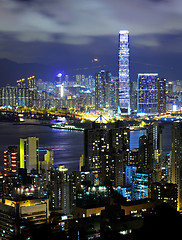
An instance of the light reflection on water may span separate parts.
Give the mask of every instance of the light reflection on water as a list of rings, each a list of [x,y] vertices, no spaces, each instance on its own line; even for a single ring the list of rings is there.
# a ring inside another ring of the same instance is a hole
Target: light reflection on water
[[[71,131],[60,129],[54,129],[46,126],[24,125],[13,125],[13,123],[4,123],[0,122],[0,131],[1,135],[0,140],[0,165],[2,170],[3,162],[3,151],[6,150],[9,145],[19,145],[19,140],[21,137],[24,138],[30,136],[34,136],[39,137],[39,145],[42,150],[40,152],[40,158],[42,161],[45,153],[42,148],[47,149],[53,149],[54,151],[55,164],[64,164],[66,168],[68,168],[70,173],[71,172],[79,169],[79,160],[84,151],[84,147],[83,132],[79,131]],[[140,131],[135,131],[130,134],[131,139],[130,142],[130,149],[137,148],[138,146],[138,140],[141,135],[145,134],[145,129]]]
[[[0,131],[1,135],[0,140],[0,165],[2,170],[3,162],[3,151],[6,150],[9,145],[19,145],[19,140],[21,137],[24,138],[30,136],[35,136],[39,138],[39,144],[40,148],[49,148],[47,149],[53,148],[54,152],[55,164],[63,164],[71,171],[78,170],[79,161],[80,157],[83,152],[83,132],[79,131],[68,131],[60,129],[54,129],[46,126],[24,125],[13,125],[13,123],[0,123]],[[43,160],[44,155],[45,151],[41,150],[40,153],[40,159]]]

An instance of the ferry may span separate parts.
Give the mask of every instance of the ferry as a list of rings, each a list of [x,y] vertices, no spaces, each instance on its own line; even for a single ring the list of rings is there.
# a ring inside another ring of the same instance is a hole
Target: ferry
[[[53,128],[62,129],[69,130],[84,131],[84,128],[77,127],[73,125],[66,124],[62,122],[59,123],[57,123],[50,126]]]

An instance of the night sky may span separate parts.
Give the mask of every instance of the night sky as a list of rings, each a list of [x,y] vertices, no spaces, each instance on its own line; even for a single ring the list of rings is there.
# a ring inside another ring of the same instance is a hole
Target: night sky
[[[165,77],[170,80],[182,79],[182,1],[180,0],[78,0],[0,0],[0,58],[6,58],[19,63],[26,63],[35,62],[58,68],[66,73],[72,71],[76,73],[88,72],[93,74],[99,69],[110,70],[113,74],[117,75],[118,53],[118,31],[126,29],[130,31],[131,79],[136,80],[138,72],[158,72],[160,77]],[[99,63],[93,63],[92,59],[98,57]]]

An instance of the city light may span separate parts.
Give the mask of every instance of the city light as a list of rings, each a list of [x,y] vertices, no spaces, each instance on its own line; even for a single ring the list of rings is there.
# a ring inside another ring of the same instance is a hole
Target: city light
[[[77,69],[75,75],[59,73],[53,76],[53,82],[40,79],[34,76],[22,78],[15,82],[15,86],[8,85],[0,89],[0,126],[2,135],[1,144],[2,173],[0,173],[0,218],[5,219],[0,225],[0,237],[14,239],[22,236],[32,239],[31,234],[37,231],[43,236],[44,230],[49,239],[59,235],[71,239],[83,237],[88,239],[128,237],[128,239],[147,235],[144,230],[151,228],[153,232],[156,227],[151,226],[151,222],[160,227],[155,218],[159,214],[161,222],[174,221],[179,221],[182,216],[182,189],[181,185],[182,173],[181,154],[182,144],[182,85],[179,80],[170,82],[164,78],[159,77],[161,73],[139,73],[135,81],[130,81],[130,61],[129,30],[120,30],[119,35],[119,48],[118,75],[115,76],[102,65],[99,58],[88,58],[95,75],[86,74],[87,66],[83,71]]]
[[[57,77],[61,78],[62,77],[62,73],[58,73],[57,76]]]
[[[98,58],[95,58],[91,61],[96,62],[100,61],[99,60]]]
[[[119,100],[119,106],[121,113],[128,114],[130,114],[130,85],[129,66],[129,55],[130,57],[129,48],[129,31],[127,30],[121,30],[119,33]]]

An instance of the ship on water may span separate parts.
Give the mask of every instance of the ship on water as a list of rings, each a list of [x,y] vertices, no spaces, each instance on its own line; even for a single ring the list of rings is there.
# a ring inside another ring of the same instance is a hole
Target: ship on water
[[[69,130],[84,131],[84,128],[74,126],[74,125],[67,124],[64,122],[59,122],[50,126],[53,128],[62,129]]]

